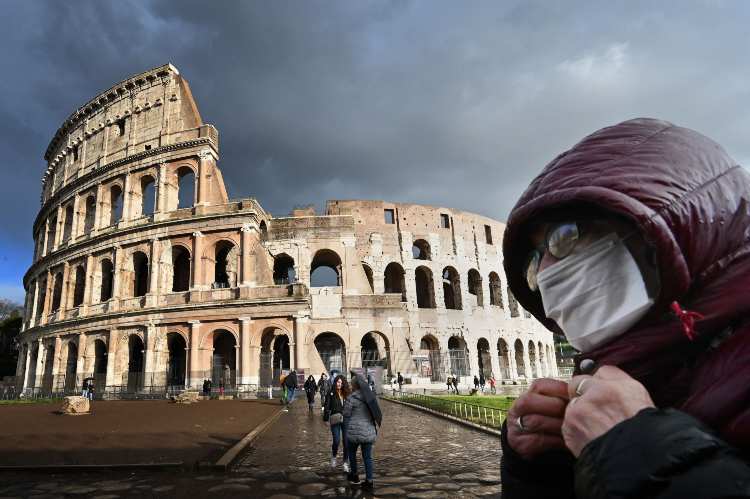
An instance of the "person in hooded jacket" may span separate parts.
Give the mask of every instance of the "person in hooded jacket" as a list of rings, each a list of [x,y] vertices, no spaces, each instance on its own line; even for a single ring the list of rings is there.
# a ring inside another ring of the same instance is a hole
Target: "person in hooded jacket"
[[[320,394],[321,410],[323,412],[325,411],[326,399],[329,389],[329,381],[328,376],[324,373],[322,373],[317,385],[319,394]]]
[[[315,394],[317,391],[317,384],[315,380],[313,375],[309,375],[309,376],[304,385],[304,389],[306,393],[308,404],[309,412],[312,413],[314,405]]]
[[[503,498],[699,498],[750,497],[750,383],[750,205],[750,173],[731,159],[718,144],[694,131],[655,119],[635,119],[595,132],[552,161],[531,183],[510,214],[503,240],[504,265],[510,289],[521,304],[553,332],[562,333],[578,351],[575,375],[570,382],[539,378],[512,406],[501,431]]]
[[[363,489],[373,490],[373,476],[374,470],[372,453],[374,444],[377,438],[377,430],[375,421],[361,391],[370,389],[365,380],[360,376],[354,376],[351,382],[352,393],[346,400],[344,404],[343,413],[346,430],[346,436],[350,468],[348,479],[350,483],[357,485],[361,483]],[[361,446],[366,479],[363,484],[358,478],[357,450]]]

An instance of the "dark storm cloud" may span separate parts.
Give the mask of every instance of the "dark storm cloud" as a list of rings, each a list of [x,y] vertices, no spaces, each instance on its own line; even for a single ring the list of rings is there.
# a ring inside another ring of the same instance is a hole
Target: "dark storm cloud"
[[[722,143],[739,162],[750,163],[748,96],[747,8],[743,2],[644,3],[630,2],[398,2],[216,2],[194,1],[166,2],[27,2],[3,3],[9,22],[3,35],[0,117],[3,172],[11,174],[13,182],[2,182],[0,250],[15,264],[3,266],[0,283],[16,282],[31,259],[31,223],[37,211],[44,150],[57,127],[69,113],[100,91],[137,72],[172,61],[189,81],[205,122],[215,123],[221,134],[221,168],[231,197],[253,196],[276,215],[285,215],[294,204],[321,203],[330,198],[374,198],[452,206],[503,219],[532,176],[549,160],[592,130],[636,116],[654,116],[702,131]]]

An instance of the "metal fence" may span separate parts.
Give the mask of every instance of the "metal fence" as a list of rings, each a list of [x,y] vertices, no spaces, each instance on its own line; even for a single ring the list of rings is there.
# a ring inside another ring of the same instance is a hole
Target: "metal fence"
[[[390,398],[402,401],[432,410],[439,413],[451,416],[483,426],[495,429],[499,429],[507,414],[507,410],[461,401],[415,393],[401,392],[395,392]]]

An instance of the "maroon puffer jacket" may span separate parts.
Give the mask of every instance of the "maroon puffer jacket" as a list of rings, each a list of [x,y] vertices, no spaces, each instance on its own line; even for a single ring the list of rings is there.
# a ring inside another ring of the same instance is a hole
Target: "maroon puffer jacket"
[[[554,322],[546,319],[539,294],[529,291],[522,271],[531,248],[529,225],[564,210],[624,217],[634,224],[656,251],[662,289],[652,312],[617,339],[585,355],[598,364],[617,365],[646,386],[658,407],[677,407],[706,423],[730,443],[745,450],[750,449],[750,249],[750,173],[733,161],[719,145],[697,132],[655,119],[634,119],[595,132],[549,163],[523,194],[510,215],[504,238],[504,265],[510,288],[520,303],[551,330],[560,332]],[[672,301],[705,316],[695,324],[696,337],[693,341],[684,334],[680,320],[668,310]]]

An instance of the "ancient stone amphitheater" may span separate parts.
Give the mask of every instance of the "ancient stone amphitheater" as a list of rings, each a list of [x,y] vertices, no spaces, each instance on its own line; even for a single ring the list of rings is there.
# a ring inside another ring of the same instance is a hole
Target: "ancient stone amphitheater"
[[[460,375],[464,384],[480,371],[503,380],[522,380],[557,373],[552,335],[520,308],[507,289],[502,269],[501,241],[504,225],[499,221],[449,208],[375,201],[327,201],[325,215],[316,215],[313,208],[295,210],[287,217],[273,217],[253,198],[229,199],[218,167],[219,137],[216,128],[203,122],[186,80],[173,65],[166,65],[134,76],[99,94],[66,119],[53,138],[44,156],[48,166],[42,180],[41,208],[34,223],[35,257],[25,276],[26,312],[17,373],[18,387],[31,394],[79,391],[84,378],[93,378],[99,396],[149,395],[200,387],[206,378],[241,396],[253,396],[273,384],[280,370],[293,368],[308,373],[366,367],[386,376],[400,371],[412,384],[443,383],[448,374]]]

